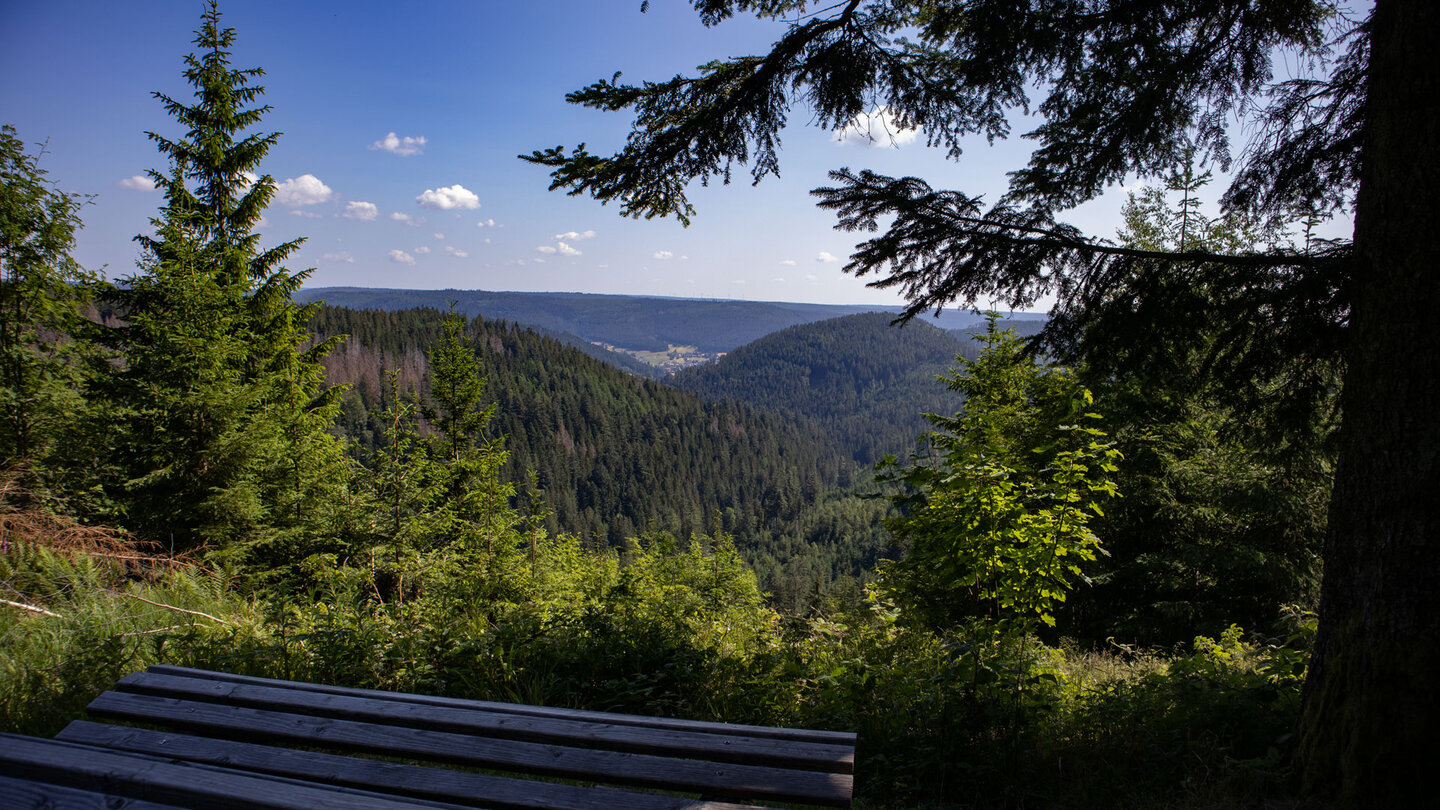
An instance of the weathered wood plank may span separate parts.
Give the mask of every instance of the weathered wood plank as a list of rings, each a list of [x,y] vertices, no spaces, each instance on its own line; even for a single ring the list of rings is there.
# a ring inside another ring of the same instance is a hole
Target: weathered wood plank
[[[603,787],[585,787],[370,760],[173,733],[75,720],[56,737],[60,740],[137,752],[407,796],[515,810],[550,808],[557,810],[756,810],[749,806]]]
[[[843,773],[853,773],[853,747],[846,746],[658,729],[586,721],[526,716],[467,708],[429,706],[373,696],[360,697],[322,693],[268,685],[254,685],[138,671],[121,680],[116,689],[157,696],[210,701],[231,705],[505,739],[725,762]]]
[[[185,810],[174,805],[163,804],[84,790],[73,787],[33,781],[20,778],[0,776],[0,806],[9,810]]]
[[[770,767],[670,759],[657,756],[474,737],[469,735],[188,701],[132,693],[104,692],[86,709],[92,714],[160,724],[247,740],[282,740],[303,744],[613,783],[692,792],[722,798],[778,800],[849,806],[853,780],[850,774],[796,771]]]
[[[474,709],[532,716],[639,726],[705,733],[747,736],[829,744],[855,746],[857,737],[853,732],[784,728],[710,722],[582,710],[381,691],[256,677],[167,665],[154,665],[148,668],[150,672],[258,685],[271,685],[316,692],[363,697],[377,697],[436,706]]]
[[[60,741],[0,733],[0,776],[20,777],[130,798],[203,810],[404,810],[408,808],[460,808],[456,805],[379,795],[357,790],[246,773],[229,769],[97,748]]]

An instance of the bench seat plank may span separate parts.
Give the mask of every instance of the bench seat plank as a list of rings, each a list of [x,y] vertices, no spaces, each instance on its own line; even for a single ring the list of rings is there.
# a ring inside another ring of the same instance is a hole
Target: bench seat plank
[[[307,691],[358,697],[376,697],[391,700],[462,709],[472,709],[541,717],[598,722],[619,725],[628,725],[702,733],[744,736],[829,744],[854,747],[858,737],[852,732],[783,728],[711,722],[498,702],[392,692],[266,678],[169,665],[151,665],[147,672],[265,686],[278,686]]]
[[[14,777],[0,776],[0,806],[12,810],[185,810],[174,805],[162,804],[99,792],[88,791],[73,787]]]
[[[90,747],[61,741],[0,733],[0,774],[59,786],[190,808],[223,808],[239,810],[410,810],[414,808],[449,808],[467,810],[457,805],[380,795],[328,785],[315,784],[190,763],[179,763],[163,758]]]
[[[704,802],[689,798],[604,787],[585,787],[365,759],[173,733],[75,720],[58,735],[57,739],[89,745],[131,751],[389,793],[511,810],[536,810],[547,807],[556,810],[755,810],[752,806],[717,802]]]
[[[659,756],[485,738],[453,733],[159,697],[133,693],[105,692],[86,708],[91,714],[159,724],[247,740],[284,740],[294,743],[477,766],[695,793],[724,798],[753,798],[849,806],[854,778],[849,774],[798,771],[764,766],[670,759]]]
[[[267,685],[254,685],[137,671],[118,683],[117,690],[189,700],[199,700],[238,706],[504,739],[737,763],[845,773],[853,772],[853,748],[848,746],[650,728],[590,721],[527,716],[467,708],[440,707],[381,698],[328,694]]]

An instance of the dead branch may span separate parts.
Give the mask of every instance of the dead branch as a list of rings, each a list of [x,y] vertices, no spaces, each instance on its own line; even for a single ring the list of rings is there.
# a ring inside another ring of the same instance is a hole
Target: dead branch
[[[40,607],[20,602],[13,601],[6,599],[0,598],[0,603],[21,609],[56,618],[62,618],[61,615]]]
[[[135,594],[126,592],[111,591],[111,593],[128,597],[152,605],[178,612],[202,617],[228,626],[230,623],[225,620],[203,612],[186,609],[146,599]]]

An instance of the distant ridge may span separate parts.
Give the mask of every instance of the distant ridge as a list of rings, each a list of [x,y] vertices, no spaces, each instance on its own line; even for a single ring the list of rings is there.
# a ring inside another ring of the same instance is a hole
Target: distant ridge
[[[475,290],[416,290],[350,287],[323,287],[302,290],[297,296],[300,301],[323,300],[333,306],[391,311],[423,307],[447,308],[452,300],[461,314],[520,323],[628,349],[663,352],[670,346],[693,346],[706,353],[727,352],[763,336],[791,326],[868,312],[901,313],[902,306],[840,305],[579,293],[511,292]],[[969,311],[947,310],[938,318],[926,316],[923,321],[946,330],[964,329],[982,321],[981,317]],[[1014,320],[1044,320],[1044,314],[1006,314]]]

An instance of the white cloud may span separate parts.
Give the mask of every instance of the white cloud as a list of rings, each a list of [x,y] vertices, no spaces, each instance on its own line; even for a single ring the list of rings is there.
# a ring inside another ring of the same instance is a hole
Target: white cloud
[[[418,227],[425,222],[424,218],[414,218],[407,214],[400,212],[394,212],[389,216],[393,220],[414,227]]]
[[[118,183],[121,187],[131,190],[144,192],[148,192],[156,190],[154,182],[150,177],[138,174],[122,179]]]
[[[326,202],[333,198],[334,192],[314,175],[306,173],[297,178],[290,178],[279,184],[276,189],[274,200],[279,205],[292,208]]]
[[[805,278],[809,281],[814,282],[818,281],[818,276],[814,274],[806,274]]]
[[[345,209],[342,214],[345,218],[360,221],[372,221],[376,219],[378,215],[378,207],[373,203],[362,201],[353,201],[346,204]]]
[[[416,197],[417,203],[422,207],[441,210],[464,209],[470,210],[482,207],[477,195],[460,185],[456,184],[449,187],[444,187],[436,189],[428,189]]]
[[[297,216],[312,219],[321,219],[324,217],[320,214],[296,209],[289,212],[291,216]]]
[[[445,246],[445,251],[451,255],[458,258],[464,258],[469,256],[467,251],[457,248],[452,245]]]
[[[409,137],[398,137],[396,132],[392,131],[383,138],[372,143],[369,149],[386,151],[403,156],[411,156],[421,154],[428,140],[423,136]]]
[[[555,235],[554,238],[558,241],[568,241],[570,242],[581,241],[595,237],[597,233],[592,229],[583,232],[571,231]]]
[[[478,227],[497,227],[494,218],[491,219],[483,220],[476,223]]]
[[[787,266],[794,266],[798,263],[792,259],[787,259],[779,262],[780,265]]]
[[[532,261],[537,264],[544,264],[546,259],[541,258],[534,258]],[[522,262],[523,264],[523,259]]]
[[[583,255],[581,251],[571,246],[565,242],[562,241],[557,243],[557,249],[560,254],[570,256],[576,256]]]
[[[429,254],[431,251],[430,247],[426,246],[422,246],[415,248],[414,252],[419,255]]]
[[[536,249],[538,252],[546,254],[553,254],[557,252],[557,248],[547,245],[537,246]]]
[[[321,258],[328,261],[350,263],[354,263],[354,258],[346,251],[340,251],[332,253],[324,253]]]
[[[816,257],[816,262],[827,263],[839,262],[840,258],[832,254],[827,251],[820,251]]]
[[[437,240],[444,240],[446,236],[442,233],[435,233],[431,236]]]
[[[389,256],[392,262],[412,265],[416,264],[413,256],[401,250],[396,249],[389,251]]]
[[[242,173],[241,195],[248,193],[259,180],[260,176],[252,172],[247,171]]]
[[[674,256],[673,252],[666,250],[661,250],[653,253],[653,258],[660,260],[668,260]]]
[[[914,141],[918,134],[918,128],[902,128],[893,114],[886,107],[881,107],[869,113],[861,113],[847,123],[837,136],[836,141],[841,143],[868,146],[890,146],[895,148]]]
[[[779,283],[786,283],[786,279],[782,277],[775,277],[772,281]]]

